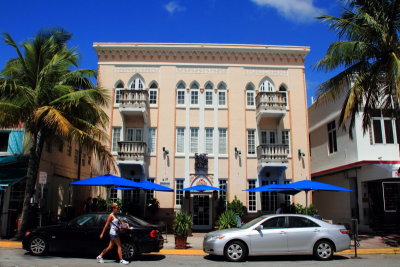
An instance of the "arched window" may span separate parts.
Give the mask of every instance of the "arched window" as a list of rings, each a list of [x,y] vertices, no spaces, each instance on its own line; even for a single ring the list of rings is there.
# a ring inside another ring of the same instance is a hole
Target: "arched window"
[[[205,86],[205,105],[208,106],[213,106],[213,87],[212,83],[208,82]]]
[[[129,89],[138,90],[143,90],[144,88],[144,83],[140,77],[134,77],[131,81],[129,88]]]
[[[116,90],[115,88],[115,104],[119,104],[121,100],[121,91],[124,90],[124,85],[122,81],[118,81],[115,86]]]
[[[154,105],[158,104],[157,103],[158,86],[158,84],[154,81],[150,83],[149,96],[149,104]]]
[[[286,85],[282,84],[281,86],[280,84],[279,91],[283,91],[286,92],[287,90],[287,89]]]
[[[253,108],[255,105],[255,94],[254,85],[252,83],[248,83],[246,86],[246,106],[250,108]]]
[[[190,87],[190,94],[191,98],[190,100],[190,104],[193,105],[197,106],[199,103],[199,86],[197,82],[193,82]]]
[[[223,107],[226,106],[226,89],[227,87],[225,83],[223,82],[221,82],[218,86],[218,105]]]
[[[275,90],[273,82],[269,79],[268,78],[264,80],[261,83],[259,88],[260,92],[274,92]]]
[[[181,106],[185,105],[185,87],[186,87],[184,83],[183,82],[179,82],[177,86],[177,105],[180,106]]]

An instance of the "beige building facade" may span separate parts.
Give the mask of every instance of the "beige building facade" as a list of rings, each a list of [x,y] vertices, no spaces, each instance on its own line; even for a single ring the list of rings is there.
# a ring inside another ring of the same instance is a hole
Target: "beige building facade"
[[[250,216],[262,213],[274,213],[281,203],[295,202],[305,204],[304,193],[291,197],[274,193],[251,193],[242,190],[272,183],[282,184],[310,178],[310,168],[304,59],[309,51],[308,47],[252,45],[204,44],[110,43],[93,43],[98,56],[98,85],[109,90],[113,100],[107,111],[110,118],[110,146],[116,159],[120,176],[138,181],[148,180],[173,188],[174,192],[153,192],[154,196],[160,203],[159,217],[167,217],[178,209],[185,209],[193,215],[194,229],[208,229],[212,227],[216,217],[216,205],[218,197],[231,201],[236,196],[244,203]],[[184,193],[178,189],[203,184],[226,189],[226,191]],[[126,202],[140,202],[140,193],[133,191],[119,191],[115,193]]]

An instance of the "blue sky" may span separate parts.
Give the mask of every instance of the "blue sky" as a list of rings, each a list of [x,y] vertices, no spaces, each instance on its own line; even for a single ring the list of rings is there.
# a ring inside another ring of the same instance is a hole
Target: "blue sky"
[[[322,58],[330,43],[338,39],[336,35],[328,30],[326,26],[313,18],[321,14],[338,15],[341,9],[339,0],[150,0],[33,0],[17,0],[11,1],[3,0],[0,21],[0,33],[9,32],[16,42],[20,42],[32,37],[41,28],[45,27],[60,26],[75,35],[69,45],[78,47],[82,57],[80,68],[97,68],[97,58],[92,46],[92,42],[169,42],[192,43],[229,43],[310,46],[311,50],[305,61],[308,99],[309,105],[311,96],[315,95],[316,86],[335,74],[314,70],[314,64]],[[4,67],[6,61],[16,55],[13,50],[0,41],[0,68]]]

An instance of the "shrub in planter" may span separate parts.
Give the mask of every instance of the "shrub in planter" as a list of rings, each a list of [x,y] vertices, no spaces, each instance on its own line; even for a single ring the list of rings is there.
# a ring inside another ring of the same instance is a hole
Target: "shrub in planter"
[[[239,199],[238,199],[236,195],[234,199],[232,202],[228,202],[227,206],[227,210],[231,210],[237,215],[241,218],[243,218],[243,216],[247,214],[247,209]]]
[[[225,229],[229,229],[231,228],[238,227],[238,215],[232,210],[226,210],[226,211],[222,213],[219,217],[217,221],[217,224],[220,230]]]
[[[191,229],[192,225],[192,220],[191,215],[190,215],[183,211],[179,211],[175,213],[175,216],[173,226],[173,231],[175,235],[175,248],[181,249],[186,248],[186,242],[189,229]]]

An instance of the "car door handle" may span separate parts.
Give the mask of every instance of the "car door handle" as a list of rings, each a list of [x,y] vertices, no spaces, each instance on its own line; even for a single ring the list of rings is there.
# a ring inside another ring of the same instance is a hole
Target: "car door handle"
[[[316,233],[321,231],[319,229],[315,229],[314,232],[316,232]]]
[[[281,235],[285,235],[287,233],[285,231],[281,231],[280,233]]]

